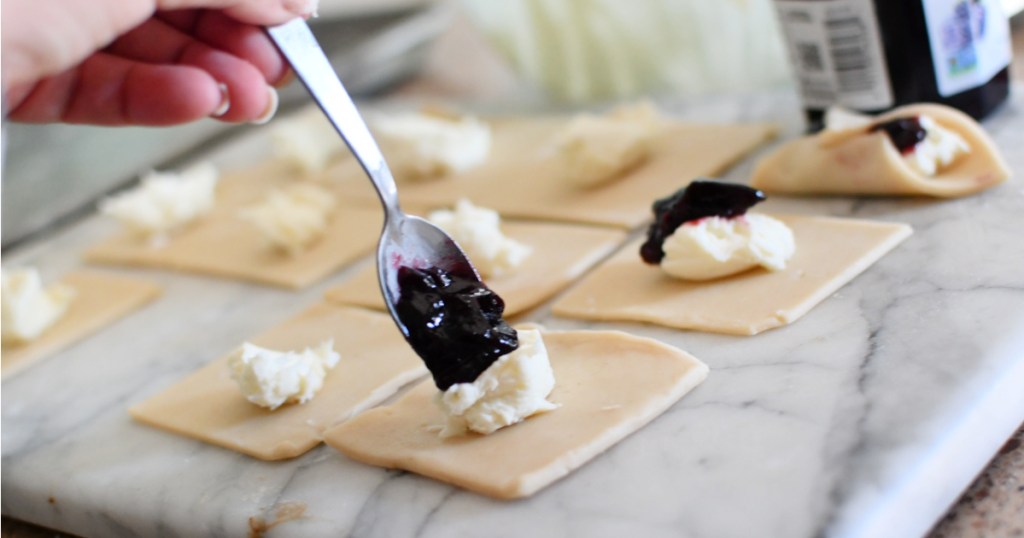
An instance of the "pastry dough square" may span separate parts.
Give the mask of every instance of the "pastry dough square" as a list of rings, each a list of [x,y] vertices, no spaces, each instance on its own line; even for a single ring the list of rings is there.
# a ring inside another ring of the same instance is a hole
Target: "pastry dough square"
[[[450,206],[464,196],[480,206],[494,209],[504,216],[633,228],[646,221],[650,214],[650,201],[675,191],[697,177],[716,175],[775,135],[776,127],[765,124],[730,125],[706,125],[668,122],[662,133],[655,139],[651,153],[645,163],[608,183],[588,188],[572,185],[562,177],[564,168],[555,148],[555,138],[569,118],[547,118],[543,119],[504,119],[491,121],[493,136],[492,150],[487,162],[464,172],[439,179],[401,183],[401,200],[407,207],[422,209]],[[342,163],[331,175],[342,179],[347,199],[376,204],[375,196],[353,163]]]
[[[64,315],[35,340],[22,344],[2,344],[2,377],[6,378],[19,372],[39,360],[95,333],[158,297],[162,291],[157,285],[121,275],[88,271],[75,271],[64,276],[58,283],[74,288],[76,295]]]
[[[866,269],[911,234],[911,228],[904,224],[821,217],[795,216],[776,216],[793,230],[796,243],[796,252],[783,271],[771,272],[760,268],[712,281],[690,282],[669,277],[660,268],[642,263],[638,251],[643,238],[630,244],[595,270],[554,304],[552,312],[559,316],[589,320],[646,322],[674,328],[740,335],[752,335],[793,322]]]
[[[508,273],[486,279],[486,283],[506,302],[505,316],[510,317],[533,308],[559,292],[620,245],[627,235],[621,230],[562,224],[515,222],[503,222],[502,229],[510,237],[534,249],[520,267]],[[326,298],[333,302],[356,305],[383,310],[385,308],[377,280],[376,265],[369,264],[347,281],[327,291]]]
[[[383,219],[381,209],[338,205],[322,237],[305,252],[292,256],[271,247],[256,227],[238,217],[241,208],[257,203],[274,187],[296,181],[279,164],[262,169],[225,176],[218,185],[216,205],[212,211],[170,237],[164,245],[152,246],[126,232],[118,234],[88,249],[84,256],[87,261],[98,263],[171,269],[250,281],[293,289],[305,287],[331,274],[340,268],[373,251]],[[318,183],[333,190],[339,202],[345,201],[334,184]]]
[[[248,402],[230,376],[227,355],[215,360],[164,391],[132,407],[129,412],[136,421],[266,460],[278,460],[299,456],[321,443],[323,431],[388,398],[404,385],[426,374],[426,368],[406,342],[389,316],[360,309],[318,304],[295,317],[253,339],[254,344],[276,350],[296,350],[314,346],[333,337],[335,349],[342,355],[337,365],[327,373],[322,389],[306,404],[288,404],[271,411]]]
[[[528,496],[561,478],[651,421],[706,378],[708,366],[685,352],[656,341],[615,331],[553,331],[542,333],[557,383],[548,400],[561,405],[558,409],[538,415],[489,435],[471,434],[443,439],[438,434],[445,417],[433,400],[439,392],[431,380],[424,381],[393,404],[369,411],[325,433],[325,442],[352,459],[381,467],[404,469],[493,497],[508,499]]]

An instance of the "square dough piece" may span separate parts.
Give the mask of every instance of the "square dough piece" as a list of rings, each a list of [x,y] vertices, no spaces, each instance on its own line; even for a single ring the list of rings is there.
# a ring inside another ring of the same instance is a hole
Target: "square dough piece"
[[[488,162],[464,172],[439,179],[404,183],[400,186],[403,203],[411,208],[430,208],[450,206],[463,196],[478,205],[496,210],[504,216],[634,228],[649,219],[651,200],[671,194],[696,177],[716,175],[775,135],[775,126],[763,124],[733,125],[704,125],[669,122],[664,131],[656,140],[647,161],[624,175],[605,184],[589,188],[574,186],[562,178],[563,165],[555,151],[554,140],[569,118],[491,120],[494,140]],[[375,196],[352,163],[344,163],[331,175],[342,178],[347,198],[377,204]]]
[[[129,411],[133,418],[143,423],[230,449],[264,460],[278,460],[299,456],[321,443],[323,431],[388,398],[404,385],[426,374],[427,369],[405,341],[389,316],[360,309],[318,304],[290,320],[253,339],[254,344],[277,350],[296,350],[313,346],[333,337],[335,349],[341,356],[339,363],[327,373],[322,389],[306,404],[286,404],[272,411],[248,402],[230,376],[226,355],[214,361],[158,394],[132,407]]]
[[[426,380],[391,405],[371,410],[325,433],[325,442],[350,458],[373,465],[407,470],[493,497],[508,499],[528,496],[563,477],[651,421],[706,378],[708,367],[687,353],[654,340],[615,331],[556,331],[542,333],[557,383],[548,399],[561,406],[489,435],[472,434],[444,439],[438,434],[445,417],[433,401],[438,392],[432,380]]]
[[[59,282],[75,289],[76,295],[64,315],[34,341],[19,345],[2,344],[2,377],[6,378],[19,372],[39,360],[95,333],[158,297],[162,291],[156,284],[114,274],[86,271],[75,271],[64,276]]]
[[[621,244],[627,234],[619,230],[560,224],[513,222],[504,222],[501,227],[508,236],[534,249],[521,266],[509,273],[487,279],[487,284],[506,302],[505,317],[511,317],[537,306],[569,285],[582,274]],[[376,265],[370,264],[347,281],[327,291],[326,298],[336,303],[357,305],[381,310],[385,308],[377,280]]]
[[[237,279],[295,289],[307,286],[331,274],[343,266],[373,251],[383,219],[381,209],[340,205],[345,200],[335,184],[317,183],[334,191],[339,203],[322,237],[308,249],[293,257],[271,247],[256,227],[238,217],[241,208],[257,203],[274,187],[296,181],[279,165],[271,165],[263,169],[225,175],[218,186],[216,205],[212,211],[170,237],[165,244],[154,247],[128,233],[122,232],[88,249],[85,253],[85,260],[95,263],[162,268]]]
[[[751,335],[793,322],[858,275],[911,234],[911,228],[903,224],[847,219],[798,216],[776,216],[791,228],[795,236],[796,252],[783,271],[771,272],[760,268],[720,279],[703,282],[689,282],[669,277],[660,268],[642,263],[638,251],[643,239],[631,243],[588,276],[553,305],[552,313],[566,317],[593,320],[646,322],[674,328],[740,335]]]

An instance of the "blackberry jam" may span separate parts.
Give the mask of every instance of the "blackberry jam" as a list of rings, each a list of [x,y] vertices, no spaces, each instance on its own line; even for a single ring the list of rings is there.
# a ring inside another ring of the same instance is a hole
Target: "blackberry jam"
[[[811,131],[822,128],[824,112],[829,106],[837,105],[875,115],[897,106],[918,102],[935,102],[955,107],[978,119],[985,117],[1005,101],[1009,93],[1011,49],[1008,20],[999,0],[775,0],[776,6]]]
[[[500,297],[477,280],[435,267],[423,269],[401,266],[398,271],[399,298],[396,307],[397,315],[405,327],[407,340],[426,365],[439,389],[444,391],[454,384],[473,381],[501,356],[515,350],[518,346],[517,332],[502,318],[504,303]]]
[[[702,180],[697,180],[670,196],[656,201],[653,205],[654,219],[647,232],[647,239],[640,249],[641,258],[647,263],[657,265],[664,258],[663,243],[680,226],[686,222],[714,216],[729,218],[744,215],[749,208],[766,199],[765,195],[760,191],[746,186]]]
[[[927,131],[922,126],[918,117],[904,117],[876,124],[869,128],[869,132],[885,131],[899,151],[905,155],[913,152],[916,145],[925,139],[927,135]]]

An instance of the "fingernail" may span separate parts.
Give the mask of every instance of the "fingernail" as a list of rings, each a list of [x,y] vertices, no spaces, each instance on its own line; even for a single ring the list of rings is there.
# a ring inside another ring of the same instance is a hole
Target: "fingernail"
[[[223,83],[218,83],[218,88],[221,94],[221,101],[217,108],[211,113],[211,117],[219,117],[224,115],[230,108],[230,97],[227,85]]]
[[[288,67],[284,73],[273,85],[278,88],[288,86],[296,77],[294,70]]]
[[[286,9],[296,14],[305,18],[316,17],[318,8],[319,0],[286,0]]]
[[[272,86],[267,86],[269,101],[266,108],[262,114],[251,122],[252,123],[258,125],[264,124],[270,121],[276,113],[279,103],[279,97],[277,92]]]

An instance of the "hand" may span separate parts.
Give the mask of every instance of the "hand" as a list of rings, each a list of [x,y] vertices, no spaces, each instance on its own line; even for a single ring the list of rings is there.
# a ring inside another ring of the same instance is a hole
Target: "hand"
[[[260,26],[282,23],[298,16],[309,16],[317,3],[310,0],[3,0],[2,35],[2,81],[7,116],[15,121],[86,123],[104,125],[166,125],[182,123],[210,116],[230,122],[267,121],[276,108],[277,96],[273,87],[286,81],[289,69]]]

